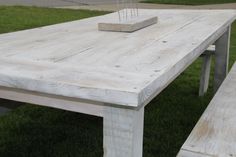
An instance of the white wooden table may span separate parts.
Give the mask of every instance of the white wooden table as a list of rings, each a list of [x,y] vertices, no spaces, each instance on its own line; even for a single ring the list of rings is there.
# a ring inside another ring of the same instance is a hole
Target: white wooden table
[[[144,107],[183,71],[207,49],[209,45],[216,43],[216,59],[215,82],[215,89],[217,89],[227,74],[228,56],[230,25],[235,19],[236,15],[236,11],[230,10],[217,11],[179,10],[141,10],[141,14],[156,14],[159,18],[159,23],[131,34],[127,33],[103,32],[97,30],[97,23],[107,18],[117,18],[117,14],[113,13],[102,17],[98,17],[35,29],[0,35],[0,97],[7,99],[25,102],[104,117],[104,124],[104,157],[141,157],[143,141]]]

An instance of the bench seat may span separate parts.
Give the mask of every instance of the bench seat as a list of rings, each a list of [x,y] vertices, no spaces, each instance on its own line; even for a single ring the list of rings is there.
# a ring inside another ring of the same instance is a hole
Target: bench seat
[[[236,63],[231,70],[227,77],[219,89],[209,105],[198,122],[188,138],[182,147],[177,157],[236,157]]]

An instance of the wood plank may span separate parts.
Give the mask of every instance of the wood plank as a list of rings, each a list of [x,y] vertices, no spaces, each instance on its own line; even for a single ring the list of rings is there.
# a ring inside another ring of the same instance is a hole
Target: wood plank
[[[112,19],[112,21],[106,21],[99,23],[98,24],[98,30],[103,31],[107,31],[122,32],[126,32],[131,33],[147,27],[151,25],[156,24],[158,20],[157,16],[137,16],[127,20],[116,19]]]
[[[144,107],[139,110],[132,110],[119,108],[107,107],[104,111],[104,123],[103,121],[104,129],[103,141],[104,149],[104,157],[142,157],[143,143],[143,136],[144,114]]]
[[[203,154],[207,154],[213,156],[228,157],[232,156],[236,156],[236,128],[235,124],[236,120],[236,105],[235,107],[236,101],[236,63],[221,86],[211,102],[194,128],[187,140],[182,147],[182,149]]]
[[[202,57],[204,57],[206,55],[214,55],[215,53],[215,45],[210,45],[207,49],[207,50],[202,53],[201,56]]]
[[[131,34],[110,32],[101,32],[97,30],[97,22],[112,18],[118,15],[114,13],[103,16],[73,22],[14,33],[0,35],[0,66],[2,70],[0,72],[0,85],[4,86],[45,93],[71,97],[121,105],[125,107],[139,107],[145,105],[154,97],[159,93],[202,53],[222,35],[225,30],[234,20],[236,16],[236,11],[230,10],[205,11],[179,10],[140,10],[140,12],[146,15],[155,14],[159,19],[159,23]]]
[[[202,57],[203,61],[201,70],[200,83],[199,92],[199,96],[202,96],[207,92],[209,84],[209,80],[211,67],[211,59],[212,57],[215,53],[215,45],[210,45],[207,49],[207,50],[202,53],[200,57]]]
[[[214,92],[216,92],[224,80],[228,72],[229,53],[230,41],[231,27],[228,27],[228,28],[224,34],[216,41],[215,61],[215,65],[214,82]]]
[[[11,87],[44,93],[71,97],[80,98],[97,101],[108,102],[112,102],[115,104],[123,104],[127,103],[131,105],[128,106],[134,106],[138,102],[136,91],[138,91],[140,86],[143,82],[142,75],[137,75],[137,73],[130,73],[115,71],[110,73],[106,68],[102,69],[80,67],[80,68],[69,66],[58,67],[54,64],[39,64],[41,63],[33,64],[29,61],[23,60],[13,60],[7,59],[0,61],[0,68],[2,69],[0,73],[0,85],[7,87]],[[123,87],[130,88],[130,91],[124,92],[122,91]],[[122,97],[128,97],[123,100]],[[93,77],[97,75],[95,80]]]
[[[3,87],[0,87],[0,98],[2,98],[16,101],[28,103],[49,107],[66,110],[69,111],[81,113],[103,117],[104,109],[105,108],[103,103],[101,103],[89,101],[77,99],[65,97],[54,95],[45,94],[36,92],[20,90],[21,89],[15,89]]]
[[[208,51],[212,52],[213,54],[215,52],[216,48],[216,46],[214,45],[210,45],[207,50]]]
[[[202,58],[203,60],[201,71],[200,81],[199,96],[203,96],[207,91],[209,83],[210,72],[211,66],[211,59],[212,55],[208,53],[209,54],[207,54]]]

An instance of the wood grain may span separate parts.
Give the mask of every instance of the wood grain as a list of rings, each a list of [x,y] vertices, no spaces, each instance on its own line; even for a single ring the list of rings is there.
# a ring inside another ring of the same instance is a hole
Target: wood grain
[[[214,92],[216,92],[224,80],[228,73],[228,69],[229,55],[230,41],[231,27],[229,26],[226,31],[216,42],[215,60],[215,64],[214,81]]]
[[[140,10],[141,14],[158,16],[159,23],[133,33],[102,32],[97,30],[97,24],[102,21],[116,17],[116,13],[106,15],[72,22],[23,31],[5,34],[0,35],[0,84],[1,86],[57,95],[120,105],[126,107],[140,107],[147,104],[184,70],[212,44],[221,36],[226,29],[235,19],[236,15],[236,11],[231,10],[145,10]]]
[[[121,20],[120,20],[116,18],[112,19],[112,21],[106,21],[99,23],[98,24],[98,30],[102,31],[106,31],[123,32],[131,33],[133,32],[147,27],[151,25],[156,24],[158,20],[157,16],[139,16],[135,17],[130,17],[129,19]],[[122,10],[121,11],[122,13]]]
[[[200,85],[199,92],[199,96],[202,96],[207,92],[209,83],[210,74],[211,66],[211,62],[212,54],[208,53],[209,54],[205,54],[202,59],[203,59],[202,67],[201,70]]]
[[[74,98],[66,97],[41,93],[12,88],[0,87],[0,98],[4,98],[5,99],[18,101],[20,102],[29,103],[42,106],[55,108],[64,110],[69,111],[81,113],[103,117],[104,113],[104,109],[105,107],[103,103],[89,101],[87,100],[82,100]]]
[[[142,157],[143,143],[143,137],[144,115],[144,108],[139,109],[141,110],[136,110],[124,109],[120,108],[106,107],[104,110],[104,123],[103,121],[104,129],[103,141],[104,149],[104,157]]]
[[[200,57],[202,57],[203,61],[201,69],[200,83],[199,92],[199,96],[204,96],[204,95],[207,91],[208,90],[209,82],[211,67],[211,59],[214,54],[215,54],[215,45],[210,45],[212,46],[209,46],[207,50],[204,52],[203,53]]]
[[[187,140],[184,144],[181,149],[180,154],[184,154],[183,150],[189,151],[216,157],[232,157],[236,156],[236,128],[235,124],[236,120],[236,96],[236,63],[221,86],[211,102],[193,130]],[[184,157],[184,155],[179,155],[179,157]]]

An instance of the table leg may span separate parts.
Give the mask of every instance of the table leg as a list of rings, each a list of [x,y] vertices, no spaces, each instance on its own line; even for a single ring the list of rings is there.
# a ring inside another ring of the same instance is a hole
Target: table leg
[[[211,66],[211,57],[212,55],[208,53],[208,55],[207,53],[204,57],[203,55],[203,63],[201,71],[200,84],[199,92],[199,96],[205,96],[203,95],[207,92],[209,83],[210,72]]]
[[[214,81],[214,92],[216,92],[224,80],[228,72],[228,65],[229,55],[230,37],[230,33],[231,27],[229,26],[226,31],[216,42],[215,62],[215,66]]]
[[[144,108],[139,109],[141,110],[124,109],[118,108],[108,107],[105,109],[104,116],[103,128],[104,130],[103,138],[104,152],[104,157],[142,157],[143,140],[143,136],[144,114]]]

